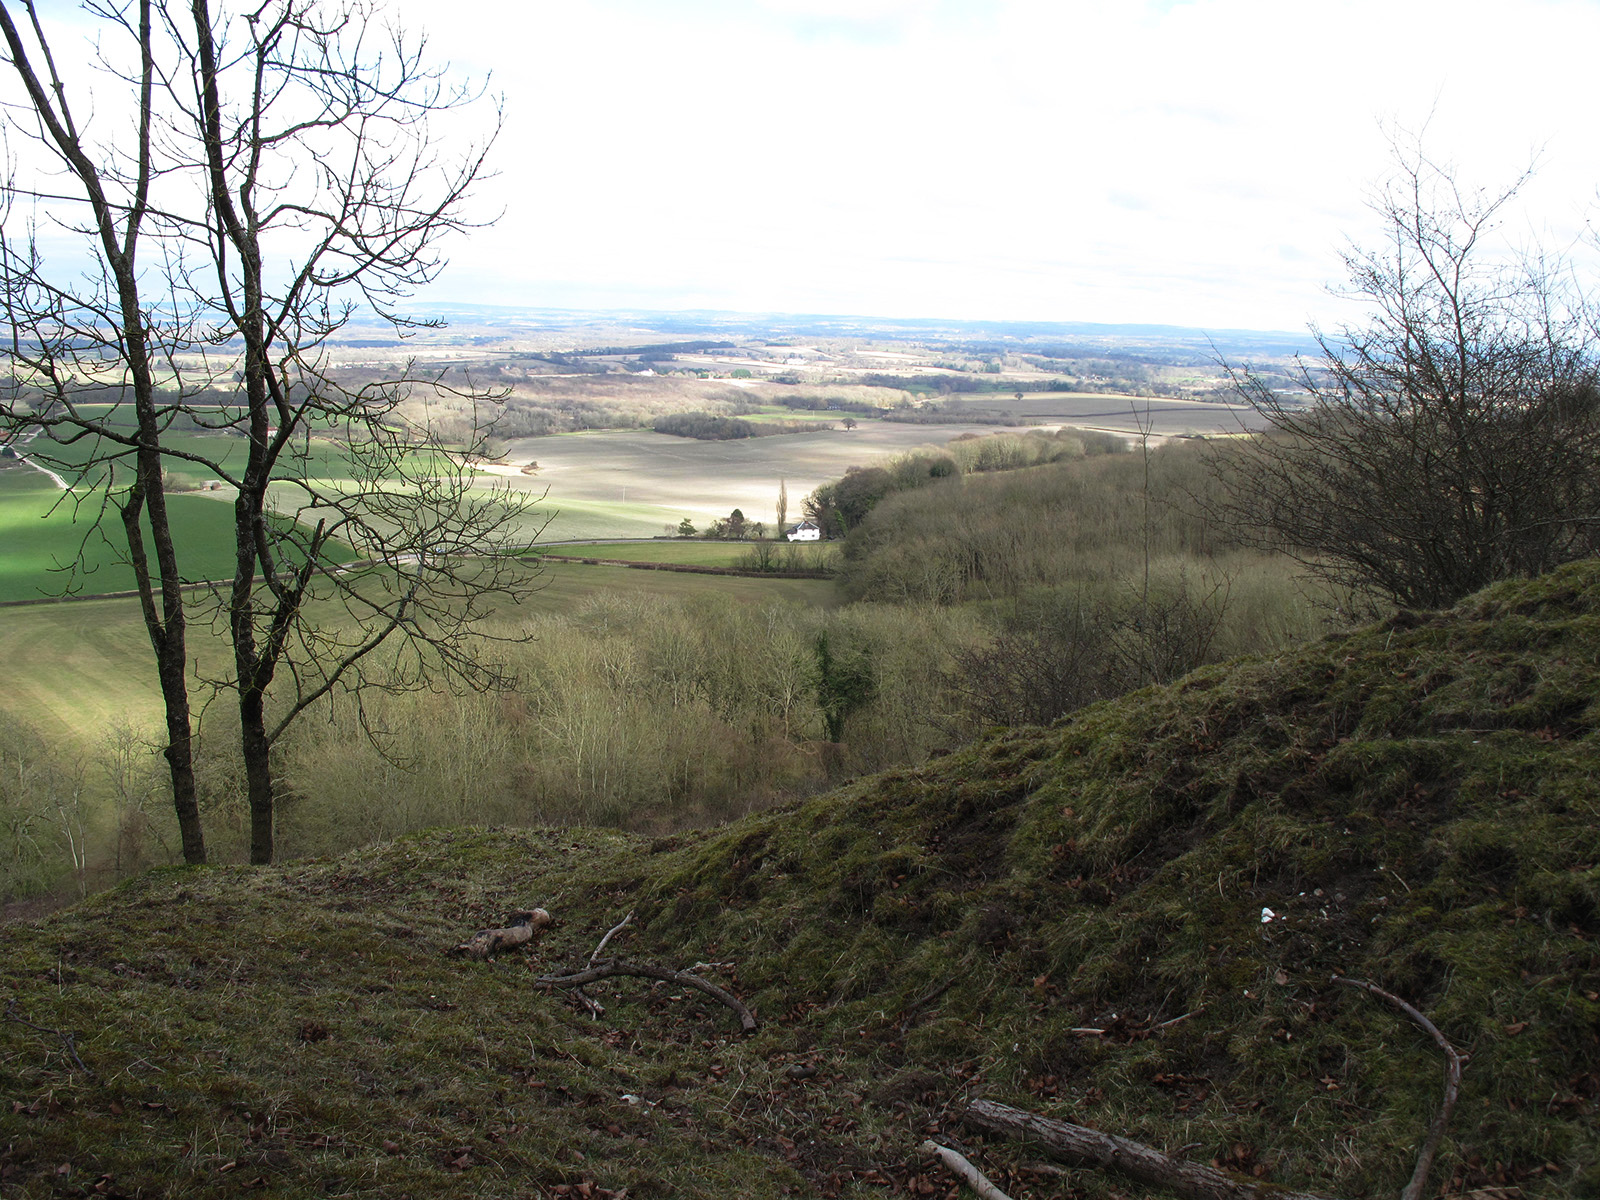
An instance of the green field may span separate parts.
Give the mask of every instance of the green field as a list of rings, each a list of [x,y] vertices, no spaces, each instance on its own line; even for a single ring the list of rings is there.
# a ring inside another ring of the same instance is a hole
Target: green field
[[[91,746],[108,720],[124,715],[139,725],[158,726],[161,712],[149,641],[135,600],[99,599],[0,608],[0,660],[6,664],[6,687],[0,694],[0,718],[33,726],[44,736],[85,747]],[[573,610],[587,598],[609,590],[668,597],[728,596],[752,603],[777,600],[822,607],[835,602],[829,581],[715,576],[554,563],[544,567],[538,588],[519,610],[530,615]],[[189,652],[203,672],[216,673],[227,665],[227,642],[202,626],[191,628]]]
[[[735,566],[750,553],[753,543],[745,541],[661,540],[646,542],[625,541],[610,543],[567,545],[553,545],[548,548],[552,554],[613,559],[628,561],[726,567]],[[834,546],[796,547],[806,556],[807,564],[828,562],[836,555]],[[779,547],[780,556],[785,551]]]
[[[68,593],[94,595],[131,590],[135,585],[131,570],[123,563],[123,534],[116,513],[109,512],[103,535],[92,527],[105,495],[102,489],[82,487],[71,466],[92,462],[105,449],[88,439],[68,446],[51,445],[46,461],[75,487],[65,494],[42,472],[17,463],[0,468],[0,601],[28,600]],[[169,490],[167,500],[180,550],[180,567],[186,580],[219,579],[232,575],[234,537],[231,489],[200,492]],[[359,474],[348,448],[328,438],[313,438],[296,449],[297,472],[336,488]],[[174,454],[194,453],[232,468],[243,468],[245,441],[227,434],[169,434],[164,442]],[[171,489],[196,488],[217,477],[212,467],[170,457],[166,469]],[[275,484],[270,497],[280,512],[292,512],[304,501],[304,493],[290,483]],[[420,452],[406,457],[404,470],[420,475],[430,473],[433,457]],[[574,523],[582,537],[593,527],[615,534],[615,517]],[[659,522],[647,519],[641,525],[656,533]],[[530,538],[541,521],[528,528]]]
[[[97,594],[132,590],[135,585],[133,573],[125,563],[120,519],[114,511],[106,513],[104,535],[92,528],[103,492],[61,493],[42,473],[12,466],[0,472],[0,601],[29,600],[68,593]],[[200,580],[230,577],[233,569],[234,530],[232,508],[212,494],[175,494],[167,497],[175,535],[182,549],[181,565],[186,579]]]
[[[243,471],[248,447],[243,437],[227,433],[191,433],[169,432],[161,439],[169,455],[164,465],[174,488],[192,488],[217,478],[216,464],[231,472]],[[333,482],[356,478],[359,471],[347,446],[331,437],[295,438],[279,463],[278,473]],[[68,445],[52,445],[48,452],[49,465],[67,475],[67,468],[91,463],[115,449],[102,442],[88,438]],[[404,454],[402,465],[407,472],[428,473],[433,455],[423,452]],[[188,461],[183,455],[193,455],[214,465]]]

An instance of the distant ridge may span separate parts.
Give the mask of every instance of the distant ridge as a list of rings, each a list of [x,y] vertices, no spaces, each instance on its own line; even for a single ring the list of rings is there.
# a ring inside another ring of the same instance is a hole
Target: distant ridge
[[[1207,328],[1148,323],[1055,322],[793,313],[745,313],[722,310],[565,309],[456,303],[413,304],[406,313],[419,319],[438,318],[450,324],[498,325],[546,332],[588,326],[625,326],[671,334],[740,334],[753,337],[912,337],[939,341],[1004,343],[1081,342],[1088,349],[1098,346],[1123,349],[1152,344],[1214,350],[1225,355],[1315,353],[1317,344],[1307,332]],[[358,320],[361,326],[377,323],[375,316]]]

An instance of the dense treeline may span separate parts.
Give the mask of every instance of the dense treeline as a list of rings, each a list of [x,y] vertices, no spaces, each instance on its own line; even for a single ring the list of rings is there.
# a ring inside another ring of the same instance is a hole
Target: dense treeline
[[[881,467],[851,468],[840,480],[822,486],[804,500],[804,511],[830,537],[843,537],[855,529],[878,503],[890,495],[916,490],[934,482],[970,472],[1004,471],[1104,454],[1119,453],[1127,447],[1123,439],[1114,435],[1064,428],[1056,432],[1032,431],[1026,434],[960,435],[943,446],[912,450],[897,456]]]
[[[734,440],[756,436],[756,427],[753,423],[734,417],[720,416],[703,412],[691,412],[665,415],[656,419],[651,427],[655,432],[703,440]]]
[[[702,440],[717,441],[820,431],[831,429],[833,425],[826,423],[790,421],[764,421],[756,422],[704,412],[672,413],[658,418],[650,426],[655,432]]]
[[[884,407],[865,401],[855,400],[833,395],[808,393],[804,394],[785,394],[772,397],[774,403],[793,409],[816,412],[833,411],[858,415],[878,416],[884,413]]]
[[[520,438],[596,429],[649,428],[657,417],[689,410],[734,415],[751,410],[748,397],[738,388],[709,381],[596,373],[580,378],[525,378],[510,385],[510,391],[496,407],[492,433],[498,438]],[[431,428],[444,437],[465,440],[482,417],[464,400],[441,391],[437,394],[417,395],[401,410],[408,419]]]
[[[1032,587],[1056,586],[1072,579],[1116,578],[1142,566],[1144,557],[1211,556],[1228,548],[1222,529],[1202,514],[1204,494],[1214,486],[1199,447],[1177,444],[1142,454],[1110,455],[984,475],[953,472],[912,493],[888,495],[868,516],[852,524],[841,564],[841,579],[850,598],[900,603],[954,603],[1014,596]]]
[[[1170,681],[1201,665],[1245,653],[1269,651],[1314,635],[1327,611],[1312,604],[1287,559],[1237,546],[1205,513],[1213,508],[1217,482],[1204,447],[1178,442],[1149,453],[1106,455],[997,474],[952,473],[917,490],[890,494],[852,527],[840,560],[839,584],[849,598],[906,608],[963,605],[981,615],[991,635],[985,644],[959,649],[948,683],[959,698],[951,705],[975,719],[1001,724],[1046,722],[1081,706],[1152,683]]]
[[[697,353],[710,350],[733,349],[737,348],[735,343],[729,341],[699,340],[657,343],[628,347],[610,347],[572,351],[570,357],[633,356],[644,358],[649,355],[671,356],[682,353]]]

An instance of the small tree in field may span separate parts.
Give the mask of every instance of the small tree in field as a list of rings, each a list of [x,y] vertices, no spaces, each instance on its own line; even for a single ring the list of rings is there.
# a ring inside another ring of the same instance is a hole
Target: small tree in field
[[[0,425],[85,484],[77,501],[85,529],[100,531],[114,513],[117,539],[134,571],[167,708],[168,757],[186,860],[205,860],[193,779],[185,633],[197,618],[214,622],[232,643],[232,670],[210,683],[235,695],[251,816],[251,861],[273,858],[273,743],[305,708],[344,689],[416,687],[443,676],[485,687],[496,674],[476,653],[473,633],[494,597],[517,597],[529,575],[508,556],[526,542],[525,500],[477,489],[467,463],[477,446],[446,446],[401,410],[438,383],[407,368],[386,379],[355,379],[333,368],[327,346],[363,307],[403,329],[396,304],[440,270],[439,238],[467,227],[466,205],[498,126],[492,118],[482,141],[444,155],[429,122],[475,99],[425,62],[423,43],[386,24],[367,0],[270,0],[239,12],[201,0],[91,0],[85,10],[100,23],[94,122],[79,121],[74,80],[57,69],[77,49],[55,44],[31,1],[20,25],[1,1],[12,125],[31,145],[4,194],[11,203],[0,244],[0,302],[14,333],[7,347],[13,385],[0,403]],[[196,469],[233,489],[233,571],[225,583],[185,594],[184,547],[167,513],[162,484],[173,467]],[[88,267],[15,223],[24,202],[81,238]],[[315,600],[340,614],[324,624],[307,616]],[[330,452],[348,459],[339,472],[319,469]],[[212,436],[175,439],[178,426]]]
[[[1284,396],[1248,371],[1235,376],[1236,387],[1270,429],[1239,452],[1218,456],[1229,516],[1249,539],[1286,550],[1324,578],[1367,595],[1407,606],[1440,607],[1500,578],[1535,574],[1600,548],[1600,368],[1594,310],[1559,264],[1495,254],[1492,230],[1524,180],[1495,195],[1468,191],[1418,150],[1399,153],[1400,170],[1374,205],[1389,235],[1382,248],[1348,252],[1349,295],[1368,305],[1367,321],[1329,334],[1315,329],[1321,358],[1301,369],[1298,395]]]

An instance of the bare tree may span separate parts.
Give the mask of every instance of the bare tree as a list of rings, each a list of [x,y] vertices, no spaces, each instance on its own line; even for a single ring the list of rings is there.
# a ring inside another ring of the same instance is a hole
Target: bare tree
[[[162,330],[160,390],[149,367],[151,474],[135,476],[149,491],[166,462],[201,468],[234,490],[232,578],[179,599],[225,629],[233,649],[231,672],[208,682],[235,694],[251,816],[251,861],[270,862],[275,841],[271,746],[308,706],[364,687],[409,688],[446,676],[481,688],[498,678],[476,636],[491,606],[525,591],[532,575],[515,557],[531,538],[527,496],[478,488],[469,464],[479,445],[448,446],[400,413],[442,386],[409,366],[386,380],[356,379],[331,363],[328,343],[364,309],[404,331],[398,304],[440,271],[439,239],[470,226],[466,207],[499,127],[495,109],[476,143],[445,155],[433,125],[479,98],[427,64],[424,42],[386,24],[366,0],[274,0],[245,12],[176,0],[93,1],[87,9],[102,22],[101,63],[112,77],[136,85],[141,128],[136,165],[121,145],[102,145],[93,167],[131,197],[111,208],[113,223],[139,213],[142,233],[159,251],[160,302],[139,297],[92,321],[102,363],[131,372],[128,330]],[[27,89],[32,112],[45,115],[68,88],[52,75],[51,86]],[[162,437],[178,414],[214,437],[177,442]],[[26,258],[27,278],[53,294],[35,243]],[[11,423],[50,421],[38,405],[12,403]],[[116,473],[95,482],[112,504],[125,504]],[[48,41],[27,3],[38,56],[51,62]],[[5,27],[19,73],[27,59],[7,16]],[[348,462],[334,479],[319,461],[331,452]],[[36,327],[82,307],[72,302],[47,311]],[[162,564],[163,585],[180,577]],[[109,429],[86,431],[115,442]]]
[[[0,20],[9,62],[25,95],[8,109],[12,127],[29,136],[63,173],[83,205],[58,221],[84,240],[93,265],[81,273],[49,271],[32,225],[20,239],[15,231],[19,202],[50,200],[53,178],[29,188],[7,180],[0,229],[0,302],[11,331],[4,352],[12,373],[0,396],[0,428],[15,441],[31,440],[48,462],[56,446],[82,449],[57,455],[62,466],[91,485],[89,495],[72,500],[96,533],[114,513],[136,584],[164,703],[169,771],[186,862],[206,861],[195,788],[187,668],[186,619],[177,554],[162,485],[162,437],[175,409],[157,394],[156,370],[192,338],[182,324],[152,319],[157,307],[144,295],[138,265],[154,181],[152,115],[155,63],[149,54],[141,55],[132,83],[137,92],[129,129],[117,126],[92,143],[80,129],[32,3],[24,5],[43,77],[7,6],[0,2]],[[151,14],[148,0],[134,14],[143,44],[149,43]]]
[[[1248,538],[1286,550],[1324,578],[1378,599],[1410,606],[1441,607],[1499,578],[1537,574],[1567,560],[1595,553],[1600,524],[1600,374],[1594,311],[1561,264],[1498,250],[1493,231],[1527,176],[1495,195],[1468,190],[1416,147],[1397,146],[1398,172],[1373,204],[1388,232],[1382,248],[1347,252],[1348,295],[1368,305],[1367,322],[1330,334],[1314,328],[1321,357],[1301,367],[1297,394],[1283,395],[1247,370],[1234,375],[1235,386],[1271,429],[1241,451],[1218,456],[1229,516]]]

